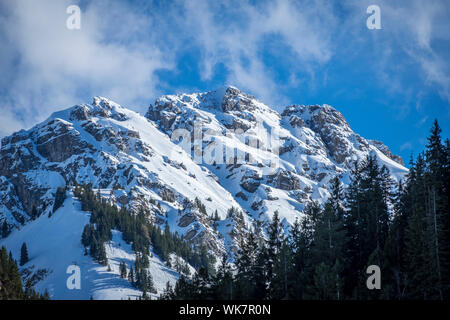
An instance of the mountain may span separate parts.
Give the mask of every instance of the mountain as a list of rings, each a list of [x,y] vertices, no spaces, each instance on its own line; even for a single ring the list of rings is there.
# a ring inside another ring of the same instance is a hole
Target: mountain
[[[388,168],[394,181],[402,179],[407,172],[400,157],[392,154],[387,146],[377,140],[366,140],[352,130],[342,115],[329,105],[315,106],[290,105],[280,114],[255,98],[234,87],[224,87],[211,92],[162,96],[150,105],[145,117],[102,97],[94,97],[92,104],[81,104],[52,114],[48,119],[28,130],[22,130],[2,139],[0,154],[0,226],[5,225],[12,233],[0,242],[9,244],[16,248],[23,239],[37,241],[41,254],[45,254],[46,242],[34,239],[47,237],[46,228],[61,229],[61,236],[66,233],[81,234],[81,228],[87,221],[79,221],[72,226],[64,222],[62,217],[75,206],[76,199],[68,198],[63,208],[58,209],[60,227],[51,227],[54,216],[46,218],[53,209],[57,187],[70,187],[76,184],[89,184],[108,201],[137,213],[145,212],[149,220],[163,227],[167,222],[172,232],[176,232],[195,246],[205,245],[216,257],[226,253],[232,258],[243,233],[257,226],[263,234],[275,211],[279,213],[286,233],[309,201],[324,202],[329,195],[329,181],[338,175],[344,185],[348,185],[350,171],[354,163],[371,155]],[[35,220],[32,213],[34,206],[39,218]],[[56,292],[55,297],[65,297]]]

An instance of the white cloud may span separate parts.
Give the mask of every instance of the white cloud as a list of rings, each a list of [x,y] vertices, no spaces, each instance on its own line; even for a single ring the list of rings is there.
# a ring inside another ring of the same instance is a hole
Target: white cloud
[[[411,150],[412,150],[412,143],[408,141],[408,142],[403,143],[400,147],[400,151]]]
[[[428,116],[425,116],[423,117],[417,122],[415,126],[417,127],[421,127],[428,119]]]
[[[0,17],[1,37],[6,39],[13,50],[3,54],[6,62],[1,65],[3,73],[10,81],[7,85],[7,94],[3,96],[1,103],[0,135],[10,133],[16,125],[29,126],[46,117],[51,111],[81,102],[86,102],[90,95],[104,95],[125,104],[134,104],[155,96],[157,80],[154,74],[155,70],[171,67],[171,57],[150,44],[152,41],[142,42],[130,35],[142,34],[146,29],[151,27],[152,21],[144,18],[120,4],[101,1],[92,2],[81,12],[81,30],[70,30],[66,28],[66,8],[74,1],[41,1],[11,1],[3,5],[6,15]],[[23,116],[12,124],[3,115],[13,113]]]
[[[251,93],[270,105],[281,105],[293,102],[284,95],[284,89],[315,90],[346,76],[332,71],[333,64],[340,63],[359,70],[372,68],[374,76],[367,78],[368,86],[385,86],[386,96],[404,97],[403,103],[397,103],[401,118],[408,114],[410,105],[422,99],[429,90],[434,90],[450,103],[450,74],[447,51],[438,46],[436,42],[450,40],[448,16],[450,11],[448,2],[411,1],[407,4],[389,1],[379,1],[382,19],[382,31],[365,29],[366,9],[373,1],[352,0],[336,3],[323,0],[287,0],[237,1],[177,0],[170,4],[163,2],[139,2],[138,6],[125,2],[100,0],[83,2],[81,30],[66,29],[67,6],[77,1],[62,0],[58,1],[45,0],[33,1],[19,0],[0,3],[0,41],[4,45],[0,53],[0,137],[22,127],[28,127],[48,116],[50,112],[88,99],[93,95],[103,95],[127,106],[136,105],[144,109],[163,89],[172,92],[195,89],[183,83],[176,86],[162,82],[156,71],[164,68],[172,70],[172,75],[186,76],[175,69],[177,63],[185,51],[191,50],[200,54],[192,69],[199,69],[203,83],[225,81]],[[414,81],[421,86],[419,90],[403,77],[413,65],[420,71]],[[217,75],[218,66],[225,69],[225,74]],[[374,56],[365,52],[369,47],[375,51]],[[286,74],[279,76],[280,64]],[[366,61],[373,56],[379,57],[374,61]],[[355,91],[366,88],[349,88]]]
[[[277,83],[269,67],[263,60],[264,54],[269,50],[266,37],[275,37],[286,50],[282,58],[291,60],[293,73],[299,70],[312,71],[309,64],[322,64],[327,62],[332,55],[331,44],[331,35],[336,23],[331,7],[320,1],[300,1],[279,0],[267,2],[258,2],[254,5],[246,1],[234,1],[222,3],[207,1],[184,1],[185,13],[180,19],[179,23],[184,26],[190,37],[202,50],[201,74],[205,81],[214,76],[214,67],[220,63],[224,64],[229,72],[227,81],[245,90],[249,90],[263,100],[269,103],[281,103],[285,100],[278,90],[283,84]]]
[[[441,96],[444,101],[450,102],[450,67],[448,63],[449,53],[446,45],[442,46],[442,41],[450,41],[449,25],[450,3],[444,0],[439,1],[413,0],[406,2],[396,2],[385,0],[379,2],[381,12],[383,28],[378,37],[374,38],[376,42],[379,55],[379,60],[373,63],[382,81],[392,88],[391,92],[396,94],[401,93],[407,95],[408,88],[405,88],[405,76],[412,67],[418,67],[417,79],[430,88],[435,89]],[[353,10],[361,10],[372,2],[371,0],[353,2]],[[418,99],[424,92],[418,90]]]
[[[436,86],[439,93],[443,99],[450,103],[450,76],[448,76],[450,69],[448,63],[448,50],[439,48],[435,42],[441,40],[450,40],[450,37],[448,32],[450,8],[448,1],[431,1],[415,0],[401,8],[390,8],[388,13],[392,13],[392,18],[397,19],[397,25],[401,25],[400,32],[397,33],[398,39],[403,38],[399,43],[403,46],[408,55],[420,65],[426,79],[425,84],[432,86]]]

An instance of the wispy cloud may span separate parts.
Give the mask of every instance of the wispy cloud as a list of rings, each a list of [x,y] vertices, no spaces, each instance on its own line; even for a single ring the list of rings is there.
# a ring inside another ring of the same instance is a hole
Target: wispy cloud
[[[215,82],[220,69],[220,79],[252,93],[265,102],[274,106],[295,102],[285,93],[289,90],[315,91],[341,79],[349,80],[344,94],[362,94],[370,86],[383,89],[385,104],[395,106],[397,119],[404,119],[411,111],[422,112],[418,107],[429,91],[438,92],[444,101],[450,102],[450,79],[448,43],[450,36],[448,32],[450,11],[448,2],[417,0],[405,2],[377,1],[381,8],[383,30],[371,31],[365,29],[366,7],[374,2],[370,0],[350,0],[338,3],[322,0],[233,0],[229,1],[179,0],[169,3],[158,1],[79,1],[82,8],[82,30],[68,30],[65,26],[67,6],[78,1],[18,0],[0,3],[0,41],[4,45],[0,53],[0,137],[22,127],[28,127],[46,117],[51,111],[84,101],[93,95],[105,95],[125,105],[145,108],[159,93],[194,89],[182,84],[175,85],[164,82],[159,70],[166,69],[178,76],[184,77],[176,67],[186,51],[194,52],[199,56],[191,62],[202,83]],[[365,87],[351,81],[348,75],[333,71],[333,67],[340,64],[351,70],[367,82]],[[388,97],[396,97],[396,103],[391,103]]]
[[[412,150],[412,143],[408,141],[408,142],[403,143],[400,147],[400,151],[411,150]]]
[[[416,127],[420,127],[428,120],[428,116],[425,116],[423,117],[416,123]]]
[[[266,40],[271,37],[276,38],[278,49],[284,50],[283,59],[291,59],[293,73],[301,69],[305,71],[312,71],[311,65],[326,63],[332,55],[331,41],[332,33],[329,31],[335,29],[336,21],[331,6],[321,1],[297,1],[281,0],[251,3],[246,1],[219,2],[194,0],[184,2],[185,13],[177,20],[187,32],[189,37],[200,47],[202,52],[201,67],[203,79],[210,79],[214,74],[214,67],[219,64],[224,64],[228,71],[228,81],[240,87],[251,91],[269,103],[280,102],[279,86],[284,84],[276,82],[270,68],[264,60],[264,54],[270,53],[271,47],[267,44],[274,40]]]
[[[155,92],[156,78],[154,74],[156,70],[171,67],[170,55],[163,55],[160,49],[151,45],[151,41],[141,43],[138,38],[130,38],[130,34],[142,33],[151,28],[152,20],[146,19],[117,2],[94,1],[82,10],[82,24],[80,30],[67,30],[66,25],[66,8],[73,1],[9,1],[1,5],[0,23],[1,27],[0,35],[12,49],[2,53],[2,73],[10,83],[4,84],[6,89],[1,98],[0,110],[2,114],[0,126],[0,135],[8,133],[17,125],[28,126],[47,116],[49,112],[76,102],[87,93],[104,95],[125,103],[130,104],[150,98]]]

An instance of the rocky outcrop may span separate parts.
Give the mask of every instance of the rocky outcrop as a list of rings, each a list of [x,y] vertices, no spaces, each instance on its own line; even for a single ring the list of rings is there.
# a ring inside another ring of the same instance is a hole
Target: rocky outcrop
[[[261,183],[262,178],[261,177],[256,171],[249,170],[244,173],[244,174],[241,179],[241,184],[240,184],[243,189],[251,193],[254,193],[258,188]]]
[[[274,184],[275,187],[282,190],[286,190],[288,191],[292,190],[296,190],[300,188],[300,183],[298,177],[295,176],[292,172],[283,170],[280,170],[277,174],[270,176],[268,181]]]
[[[254,110],[254,106],[252,102],[254,98],[253,96],[243,93],[239,89],[232,87],[228,87],[225,91],[222,102],[222,111],[226,112],[235,111],[250,111]]]
[[[392,154],[389,148],[380,141],[374,140],[369,140],[368,142],[379,150],[385,155],[389,158],[402,165],[404,165],[404,163],[402,157],[397,155]]]
[[[287,225],[292,223],[307,203],[313,201],[324,202],[328,195],[328,183],[335,175],[348,173],[353,160],[360,160],[376,148],[390,158],[396,160],[387,147],[377,141],[368,141],[353,132],[341,114],[330,106],[289,106],[281,115],[253,97],[233,87],[226,87],[212,92],[164,96],[156,100],[149,108],[145,118],[105,98],[95,97],[91,104],[82,104],[52,115],[49,119],[27,131],[23,130],[3,139],[0,151],[0,224],[5,220],[12,226],[18,226],[30,220],[29,214],[35,204],[41,214],[50,212],[57,187],[77,184],[89,184],[102,190],[102,194],[111,202],[137,213],[144,213],[147,219],[162,226],[166,223],[195,246],[205,245],[219,256],[226,251],[237,252],[239,239],[255,225],[266,226],[275,208],[281,208],[280,215]],[[223,141],[223,162],[202,163],[192,159],[192,150],[181,150],[180,140],[174,141],[171,135],[175,129],[188,129],[192,138],[195,123],[201,123],[203,132],[211,132],[211,139],[203,142],[202,147],[215,146],[215,142]],[[272,142],[265,133],[273,130],[281,134]],[[236,130],[248,134],[244,141]],[[218,211],[219,220],[210,218]],[[381,162],[390,160],[382,156]]]

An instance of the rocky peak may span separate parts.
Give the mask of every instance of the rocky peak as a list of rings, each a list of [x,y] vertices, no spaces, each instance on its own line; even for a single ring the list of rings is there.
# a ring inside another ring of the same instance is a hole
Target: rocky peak
[[[124,108],[118,104],[104,97],[96,96],[93,100],[92,104],[88,105],[88,104],[77,105],[69,109],[70,113],[69,120],[74,121],[83,121],[88,120],[93,117],[102,118],[109,118],[114,119],[119,121],[123,121],[127,119]]]
[[[252,96],[242,92],[238,89],[234,87],[228,87],[225,91],[222,101],[221,106],[223,112],[238,111],[251,111],[254,109],[254,105],[252,102],[256,99]]]
[[[307,123],[309,127],[319,129],[327,125],[333,125],[347,130],[351,130],[347,122],[341,113],[334,108],[328,105],[324,104],[325,105],[294,105],[286,107],[282,114],[283,117],[294,117],[302,119],[303,121]]]
[[[274,211],[279,210],[282,220],[293,223],[309,201],[324,202],[328,195],[328,182],[336,175],[348,175],[352,161],[361,159],[377,150],[380,163],[396,168],[394,175],[401,178],[407,170],[384,156],[390,154],[387,147],[380,143],[366,140],[352,131],[342,114],[328,105],[310,106],[295,105],[287,107],[281,115],[253,97],[234,87],[224,87],[213,91],[201,93],[169,95],[158,98],[149,108],[145,118],[103,97],[94,97],[92,104],[82,104],[53,114],[49,119],[27,131],[23,130],[3,139],[0,153],[0,224],[4,219],[11,225],[19,226],[27,221],[33,205],[37,205],[40,214],[51,210],[56,188],[75,183],[88,184],[101,189],[105,197],[117,204],[138,211],[145,207],[151,220],[162,225],[169,221],[171,230],[175,230],[195,244],[207,243],[211,250],[223,252],[239,243],[237,225],[225,218],[231,206],[243,213],[241,226],[250,225],[256,221],[269,222]],[[191,129],[200,120],[204,130],[215,132],[210,141],[202,141],[205,153],[208,146],[221,145],[225,162],[194,162],[192,150],[184,150],[178,140],[172,140],[171,132],[179,128]],[[266,131],[279,131],[279,139],[272,144],[259,127],[259,122]],[[216,231],[211,226],[210,216],[217,210],[221,218]],[[203,205],[188,207],[185,203],[193,203],[197,196]],[[240,129],[249,135],[242,140],[234,129]],[[250,136],[257,139],[256,145],[250,144]],[[238,163],[237,158],[245,161]]]
[[[401,156],[392,154],[389,148],[384,144],[380,141],[374,140],[368,140],[369,144],[373,145],[385,155],[389,158],[402,165],[405,165]]]

